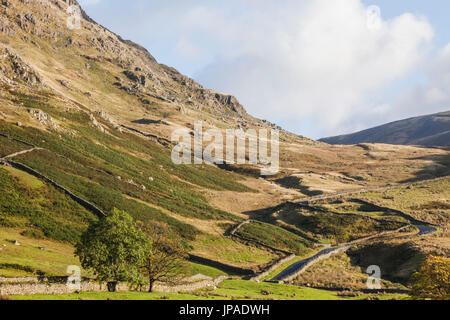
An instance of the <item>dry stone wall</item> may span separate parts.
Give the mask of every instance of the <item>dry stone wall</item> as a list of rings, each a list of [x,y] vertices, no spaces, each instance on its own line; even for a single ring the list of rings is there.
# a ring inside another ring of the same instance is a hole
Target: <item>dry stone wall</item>
[[[89,279],[84,279],[81,283],[81,290],[73,290],[67,286],[67,277],[60,277],[57,279],[43,279],[29,277],[31,278],[0,278],[0,295],[22,295],[45,294],[68,294],[78,292],[103,292],[107,290],[106,284],[99,284],[99,283]],[[166,293],[183,292],[190,292],[210,287],[215,287],[228,278],[227,276],[220,276],[214,279],[210,278],[194,282],[184,283],[177,285],[171,286],[161,283],[157,283],[154,287],[154,291]],[[123,292],[136,290],[136,288],[126,283],[122,283],[117,286],[118,292]],[[147,291],[148,287],[144,286],[140,289]]]

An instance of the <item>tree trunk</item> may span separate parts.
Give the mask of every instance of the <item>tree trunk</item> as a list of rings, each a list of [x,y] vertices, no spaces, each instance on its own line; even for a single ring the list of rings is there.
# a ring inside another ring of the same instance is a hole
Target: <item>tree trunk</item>
[[[116,292],[117,286],[117,282],[108,282],[107,284],[108,292]]]
[[[150,280],[149,283],[149,291],[147,292],[152,293],[153,292],[154,282],[155,281]]]

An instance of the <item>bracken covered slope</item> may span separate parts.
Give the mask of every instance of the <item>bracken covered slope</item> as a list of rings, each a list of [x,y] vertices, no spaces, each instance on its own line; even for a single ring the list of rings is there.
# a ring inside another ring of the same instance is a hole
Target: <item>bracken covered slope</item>
[[[38,241],[74,242],[90,221],[96,219],[94,207],[107,214],[113,207],[127,211],[136,219],[148,223],[166,223],[172,232],[181,236],[193,254],[234,266],[260,268],[275,258],[271,252],[223,236],[229,227],[253,215],[254,211],[275,207],[292,200],[303,200],[309,196],[369,188],[402,182],[433,178],[450,173],[450,157],[447,149],[365,144],[354,146],[333,146],[280,130],[280,173],[272,177],[259,178],[259,168],[252,166],[175,165],[171,159],[171,132],[184,126],[192,130],[196,120],[203,120],[204,128],[215,127],[222,129],[280,128],[268,121],[260,120],[249,115],[235,97],[205,88],[172,68],[158,63],[146,49],[111,32],[93,21],[83,13],[80,29],[71,30],[67,25],[69,5],[79,5],[74,1],[50,0],[8,0],[0,2],[0,192],[0,242],[19,239],[32,244],[33,259],[19,247],[8,246],[0,257],[0,274],[17,274],[17,270],[41,269],[48,264],[48,257],[33,244]],[[290,235],[276,227],[263,225],[242,230],[260,240],[303,252],[304,246],[296,243],[301,235]],[[283,211],[285,222],[295,226],[291,212]],[[326,225],[326,218],[314,221],[319,227],[307,231],[312,233]],[[86,201],[80,204],[71,194]]]

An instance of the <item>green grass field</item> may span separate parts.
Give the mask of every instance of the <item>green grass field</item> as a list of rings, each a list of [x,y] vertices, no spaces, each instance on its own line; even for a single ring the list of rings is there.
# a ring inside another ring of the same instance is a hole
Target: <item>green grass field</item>
[[[73,247],[66,243],[41,239],[34,239],[21,235],[22,229],[0,228],[0,247],[4,249],[0,253],[0,277],[7,277],[37,276],[39,274],[50,276],[62,276],[67,275],[66,270],[69,265],[80,265],[79,261],[73,254]],[[13,245],[16,240],[20,243],[20,246]],[[83,276],[88,276],[89,274],[83,271]]]
[[[339,200],[330,202],[320,206],[328,210],[340,213],[348,213],[359,214],[363,216],[367,216],[375,218],[393,220],[401,222],[408,222],[408,220],[394,212],[388,210],[382,211],[370,205],[361,203],[356,200],[350,200],[346,201]]]
[[[219,285],[215,290],[211,288],[190,293],[168,293],[124,292],[113,293],[103,292],[95,292],[75,294],[51,295],[41,295],[13,296],[9,297],[14,300],[348,300],[361,300],[375,297],[380,300],[399,299],[408,299],[408,296],[395,294],[377,295],[364,295],[357,297],[348,298],[342,297],[333,292],[309,288],[305,288],[292,285],[288,285],[267,283],[258,283],[240,280],[226,280]]]
[[[92,220],[97,218],[94,214],[86,210],[69,197],[62,192],[49,185],[46,185],[39,180],[18,170],[8,168],[0,167],[0,227],[9,227],[20,228],[30,236],[39,239],[43,238],[74,243],[82,232]]]
[[[110,210],[111,203],[122,210],[118,193],[152,203],[178,214],[204,219],[225,219],[238,220],[235,216],[210,206],[198,188],[193,188],[192,184],[213,190],[252,191],[238,182],[243,178],[236,174],[210,166],[177,166],[171,162],[170,151],[155,143],[130,133],[120,133],[107,123],[102,124],[109,129],[111,134],[105,134],[96,129],[85,125],[90,122],[88,114],[80,113],[75,117],[69,113],[61,113],[47,102],[34,98],[26,97],[32,100],[27,102],[29,108],[39,108],[51,113],[56,117],[69,117],[72,124],[71,130],[77,132],[76,136],[60,133],[56,134],[27,127],[19,128],[0,121],[0,132],[29,142],[46,149],[19,156],[15,160],[25,164],[52,178],[75,193],[85,197],[106,211]],[[106,194],[111,194],[105,200]],[[169,220],[169,224],[176,223]]]
[[[369,219],[368,217],[342,214],[335,214],[330,212],[314,211],[300,206],[292,205],[287,205],[276,213],[276,218],[272,215],[266,215],[258,217],[258,219],[268,222],[280,224],[286,224],[294,227],[302,233],[322,243],[332,243],[332,244],[349,242],[357,239],[384,231],[396,230],[405,224],[395,221],[389,221]]]
[[[419,184],[409,187],[403,187],[395,188],[382,192],[370,192],[359,195],[361,198],[375,203],[381,206],[387,206],[407,213],[419,220],[442,225],[450,225],[450,178],[441,180]]]
[[[246,245],[228,238],[210,235],[204,235],[199,237],[196,241],[190,243],[193,247],[193,253],[198,255],[238,267],[253,267],[270,262],[277,256],[267,251],[251,246]]]
[[[230,275],[230,274],[222,270],[212,267],[196,263],[190,262],[189,263],[186,272],[188,276],[192,276],[200,274],[213,278],[216,278],[220,276],[226,275]]]
[[[281,249],[292,252],[298,255],[304,255],[311,251],[312,244],[308,241],[301,237],[277,226],[256,221],[243,225],[236,233],[247,238],[255,240],[278,249]]]
[[[13,177],[17,178],[18,181],[22,183],[26,186],[33,189],[38,189],[42,187],[44,187],[44,182],[33,176],[23,171],[7,166],[2,166],[2,168],[6,170]]]

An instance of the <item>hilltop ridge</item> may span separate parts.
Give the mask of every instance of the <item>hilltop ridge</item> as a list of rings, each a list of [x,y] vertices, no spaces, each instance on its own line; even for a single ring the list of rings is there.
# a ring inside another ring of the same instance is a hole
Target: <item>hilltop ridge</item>
[[[435,114],[411,118],[393,122],[351,134],[320,139],[320,141],[327,143],[348,145],[362,143],[382,143],[400,145],[442,146],[446,146],[450,145],[450,111]]]
[[[38,87],[59,95],[69,97],[93,112],[101,110],[117,121],[132,120],[133,114],[150,114],[159,118],[165,118],[169,114],[180,115],[180,119],[174,118],[176,124],[184,124],[186,119],[201,119],[213,126],[243,128],[259,127],[283,129],[267,121],[256,119],[248,114],[245,109],[234,96],[218,92],[205,88],[192,79],[183,75],[174,68],[158,63],[148,50],[130,40],[126,40],[93,21],[81,8],[81,28],[72,30],[67,27],[67,20],[70,16],[66,9],[71,5],[79,6],[78,2],[73,0],[43,1],[4,1],[1,6],[0,32],[8,38],[2,41],[2,46],[13,52],[17,59],[23,60],[42,86]],[[311,145],[314,141],[282,131],[285,136]],[[91,64],[96,64],[96,71],[101,74],[101,78],[93,79]],[[10,78],[21,71],[13,69],[9,70]],[[35,80],[26,79],[24,85],[35,85]]]

